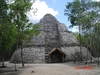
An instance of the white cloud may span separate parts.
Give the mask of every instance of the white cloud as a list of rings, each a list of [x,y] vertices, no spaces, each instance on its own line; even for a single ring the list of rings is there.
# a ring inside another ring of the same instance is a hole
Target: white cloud
[[[79,32],[77,25],[76,27],[73,27],[71,31],[74,32]]]
[[[100,1],[100,0],[96,0],[96,1]]]
[[[94,1],[98,1],[99,3],[100,0],[91,0]]]
[[[56,11],[52,8],[48,7],[48,6],[45,1],[43,1],[37,0],[32,6],[32,7],[37,9],[37,11],[34,16],[33,10],[30,11],[30,14],[31,16],[28,15],[31,21],[35,23],[39,22],[39,21],[44,15],[48,13],[54,15],[52,16],[56,16],[58,13],[58,11]]]

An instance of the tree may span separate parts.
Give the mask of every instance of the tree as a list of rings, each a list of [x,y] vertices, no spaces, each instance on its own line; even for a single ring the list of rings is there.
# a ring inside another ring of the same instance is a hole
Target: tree
[[[24,67],[23,52],[22,50],[25,44],[26,40],[30,40],[29,39],[32,35],[33,34],[38,35],[39,33],[39,29],[38,31],[39,25],[33,25],[29,20],[27,16],[27,14],[30,10],[32,5],[32,1],[31,3],[32,0],[16,0],[10,4],[10,12],[11,10],[10,15],[12,15],[12,20],[17,29],[17,49],[20,48],[21,50],[21,55],[22,63],[22,67]]]
[[[82,32],[81,29],[83,25],[83,20],[84,22],[83,18],[84,20],[83,16],[84,18],[84,12],[88,10],[89,8],[87,7],[91,4],[90,3],[89,1],[79,0],[74,0],[74,2],[69,3],[66,5],[65,14],[66,15],[68,15],[68,19],[69,19],[72,25],[70,25],[70,27],[77,26],[79,27],[79,34],[80,48],[80,52],[81,56],[80,59],[82,62],[82,47],[81,43],[82,39],[81,41],[81,36]]]
[[[72,25],[69,27],[77,26],[79,27],[79,31],[80,43],[82,43],[81,36],[87,38],[85,39],[86,43],[84,41],[84,44],[86,44],[90,52],[91,51],[97,51],[96,54],[99,54],[97,53],[100,49],[99,46],[96,44],[99,44],[99,42],[95,40],[98,39],[99,41],[99,36],[100,34],[98,33],[99,31],[98,27],[99,28],[98,24],[99,26],[100,16],[100,2],[96,2],[88,0],[87,1],[83,0],[74,0],[74,2],[69,3],[66,5],[65,14],[66,15],[68,16],[70,21]]]
[[[13,43],[14,43],[16,39],[15,40],[16,34],[16,28],[11,22],[10,17],[8,11],[7,13],[8,9],[7,0],[2,0],[0,3],[0,52],[2,53],[0,53],[2,60],[2,67],[4,67],[4,58],[6,50],[10,50],[9,49],[12,44]]]
[[[99,31],[100,32],[99,28],[100,30],[100,23],[99,25],[100,21],[99,23],[100,19],[100,12],[99,14],[100,10],[100,2],[93,2],[92,5],[91,11],[87,12],[85,18],[87,20],[86,23],[88,23],[84,25],[83,32],[87,38],[86,42],[87,41],[88,41],[88,45],[87,43],[89,51],[93,54],[91,55],[98,57],[98,67],[99,65],[99,57],[100,53],[99,55],[100,51],[100,46],[99,48],[100,41],[99,43],[100,39],[99,37],[100,35]],[[87,35],[89,36],[86,36]]]

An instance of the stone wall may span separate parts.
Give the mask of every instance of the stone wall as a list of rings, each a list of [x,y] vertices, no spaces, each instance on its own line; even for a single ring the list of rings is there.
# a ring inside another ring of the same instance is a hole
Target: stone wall
[[[59,40],[59,34],[58,25],[60,24],[56,19],[56,18],[50,15],[48,16],[43,16],[45,17],[41,19],[39,25],[40,23],[41,29],[40,27],[41,31],[44,31],[44,35],[45,47],[45,53],[47,54],[54,48],[58,48],[60,43]]]
[[[65,24],[61,23],[58,23],[58,31],[61,32],[67,32],[68,30]]]
[[[79,53],[80,55],[80,47],[78,46],[76,46],[64,47],[65,46],[61,47],[62,51],[67,54],[66,55],[65,61],[70,61],[74,59],[75,55],[75,52],[77,56],[78,54]],[[91,57],[91,55],[88,50],[84,47],[82,47],[82,56],[83,60],[88,59],[92,58]],[[76,57],[76,59],[80,59],[77,57]]]
[[[24,48],[23,51],[23,58],[25,63],[45,63],[45,48],[43,47],[26,47],[28,48]],[[20,57],[21,53],[21,50],[19,49],[15,51],[10,61],[10,62],[14,62],[16,58],[16,62],[19,63],[21,62],[21,55]]]
[[[78,44],[78,42],[72,33],[66,32],[60,32],[60,41],[62,45],[68,44],[66,45],[70,44],[68,45],[74,44],[72,43]]]
[[[42,45],[40,46],[45,45],[45,40],[44,35],[44,31],[40,31],[40,34],[37,36],[33,36],[33,39],[29,42],[32,44],[37,46],[38,45]]]

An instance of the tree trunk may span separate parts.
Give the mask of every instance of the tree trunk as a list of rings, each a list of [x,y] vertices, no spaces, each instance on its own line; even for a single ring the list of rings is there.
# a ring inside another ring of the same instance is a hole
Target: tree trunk
[[[87,51],[87,55],[85,64],[87,64],[88,56],[88,49]],[[87,48],[89,46],[85,47]],[[86,44],[87,45],[87,41]]]
[[[76,63],[76,56],[74,59],[74,63]]]
[[[22,52],[23,47],[21,45],[21,57],[22,63],[22,67],[26,67],[24,65],[23,54],[23,50]]]
[[[82,50],[81,39],[81,35],[80,31],[81,33],[81,28],[79,24],[79,33],[80,45],[80,61],[82,61]]]
[[[15,71],[17,71],[16,64],[16,58],[15,61]]]
[[[2,63],[2,67],[6,67],[4,65],[4,45],[3,47],[4,44],[2,40],[1,49],[1,57]]]
[[[99,52],[98,54],[98,67],[99,65]]]
[[[15,71],[17,71],[16,64],[16,56],[14,62],[15,60]],[[18,49],[18,45],[17,47],[16,51]]]
[[[4,58],[2,54],[2,67],[6,67],[4,65]]]
[[[16,56],[14,62],[15,60],[15,71],[17,71],[16,62]],[[17,41],[17,45],[16,50],[18,50],[18,39]]]

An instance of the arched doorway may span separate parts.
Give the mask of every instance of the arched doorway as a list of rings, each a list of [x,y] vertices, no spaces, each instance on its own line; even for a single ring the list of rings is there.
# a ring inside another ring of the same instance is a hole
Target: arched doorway
[[[52,49],[48,56],[49,62],[50,63],[60,63],[64,62],[64,57],[65,59],[66,54],[59,49],[57,48],[53,48],[55,49]]]

